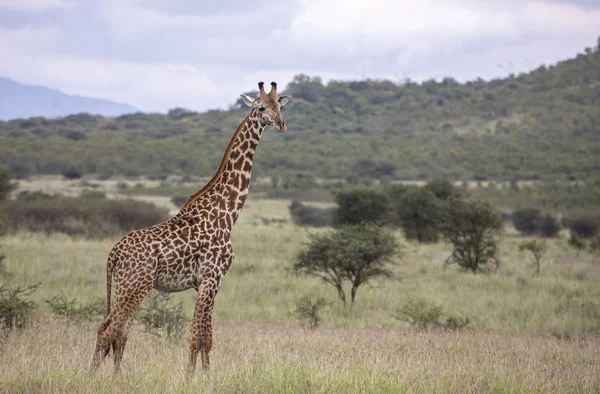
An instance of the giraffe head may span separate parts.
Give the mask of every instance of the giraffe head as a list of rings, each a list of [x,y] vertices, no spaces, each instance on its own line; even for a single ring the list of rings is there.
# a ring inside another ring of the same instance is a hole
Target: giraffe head
[[[269,93],[265,93],[263,81],[258,83],[260,96],[255,99],[243,94],[240,95],[244,103],[253,109],[253,110],[262,123],[275,127],[280,132],[285,132],[287,128],[280,109],[285,106],[289,100],[291,96],[283,95],[278,97],[276,92],[277,88],[277,84],[275,82],[271,82],[271,89]]]

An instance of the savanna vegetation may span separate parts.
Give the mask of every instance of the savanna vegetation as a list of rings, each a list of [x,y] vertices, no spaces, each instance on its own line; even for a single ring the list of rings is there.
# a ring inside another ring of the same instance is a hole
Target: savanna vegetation
[[[262,177],[275,175],[288,178],[301,174],[327,179],[341,179],[353,183],[369,180],[450,178],[463,180],[568,179],[586,180],[591,174],[600,173],[598,127],[600,120],[600,50],[588,47],[583,54],[551,66],[542,66],[531,72],[488,81],[478,80],[460,83],[450,78],[419,83],[407,80],[393,82],[373,80],[323,83],[318,77],[299,75],[286,87],[286,93],[295,97],[285,109],[286,122],[291,126],[286,134],[266,133],[255,167],[255,175]],[[136,113],[113,118],[82,114],[56,119],[32,118],[0,122],[0,163],[9,166],[15,176],[21,178],[34,174],[63,174],[69,177],[94,174],[104,177],[116,175],[163,177],[173,174],[206,176],[216,169],[225,146],[247,110],[238,100],[229,110],[215,110],[200,114],[176,108],[165,115]]]
[[[189,325],[195,299],[193,292],[177,293],[166,302],[153,292],[138,313],[125,358],[123,377],[112,380],[110,364],[90,378],[86,370],[94,343],[96,324],[104,315],[105,261],[109,249],[127,229],[114,227],[112,235],[99,237],[88,232],[68,235],[59,227],[51,231],[17,226],[2,239],[6,270],[0,304],[19,316],[9,330],[4,329],[0,355],[1,390],[7,392],[121,391],[136,392],[166,392],[196,389],[215,392],[245,391],[250,392],[345,391],[360,392],[594,392],[598,390],[600,316],[598,303],[599,257],[591,248],[573,249],[565,237],[547,238],[539,266],[523,243],[537,238],[497,233],[500,264],[496,270],[473,274],[457,265],[445,264],[454,251],[452,243],[408,241],[393,214],[385,227],[371,227],[378,238],[378,228],[386,234],[381,241],[397,243],[392,258],[372,266],[383,271],[360,284],[352,308],[345,307],[336,289],[316,276],[293,274],[293,265],[315,239],[340,241],[339,250],[345,249],[344,240],[333,234],[366,224],[320,228],[293,224],[289,200],[250,199],[233,234],[237,257],[225,279],[215,307],[215,345],[212,371],[186,382],[184,375]],[[378,252],[367,233],[356,232],[357,241],[351,246],[360,260],[331,260],[350,270]],[[110,193],[110,181],[97,181],[96,191],[106,190],[113,203],[121,201]],[[303,202],[304,207],[335,211],[337,206]],[[341,282],[350,303],[352,281]],[[457,196],[447,201],[469,201]],[[177,209],[168,199],[168,209]],[[442,226],[439,240],[445,240]]]
[[[525,74],[487,82],[479,80],[461,84],[449,79],[419,83],[370,81],[322,84],[319,79],[300,75],[286,89],[294,98],[285,114],[291,130],[285,135],[265,134],[248,202],[232,235],[236,256],[217,297],[213,319],[215,323],[211,371],[186,380],[187,335],[195,301],[194,291],[172,294],[167,301],[152,291],[137,314],[124,360],[124,374],[113,379],[109,359],[95,375],[88,375],[97,324],[104,314],[107,251],[128,231],[164,220],[200,188],[219,163],[222,150],[243,114],[237,103],[229,110],[199,114],[176,108],[166,115],[135,114],[109,119],[83,114],[57,119],[20,119],[0,124],[0,170],[0,350],[0,392],[336,392],[443,393],[520,392],[600,393],[600,182],[598,178],[600,51],[592,48],[575,58]]]

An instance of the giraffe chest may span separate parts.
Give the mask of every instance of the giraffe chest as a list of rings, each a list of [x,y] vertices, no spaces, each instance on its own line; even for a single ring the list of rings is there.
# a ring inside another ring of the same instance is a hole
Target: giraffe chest
[[[201,266],[200,256],[201,254],[201,243],[197,241],[179,242],[165,243],[165,247],[159,255],[159,262],[157,268],[155,287],[159,291],[169,293],[183,291],[192,288],[196,288],[200,278]]]

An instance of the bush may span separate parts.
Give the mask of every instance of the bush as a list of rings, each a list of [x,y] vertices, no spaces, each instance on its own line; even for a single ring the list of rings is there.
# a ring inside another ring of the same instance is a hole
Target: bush
[[[474,273],[482,270],[492,264],[499,266],[499,260],[495,232],[502,226],[502,221],[495,209],[488,202],[476,201],[452,200],[447,206],[444,212],[441,231],[445,239],[454,246],[451,256],[446,260],[447,264],[457,264],[461,267]]]
[[[66,132],[64,135],[65,138],[76,141],[88,139],[87,135],[83,132],[78,130],[73,130]]]
[[[70,320],[86,320],[91,321],[103,319],[106,310],[105,300],[98,298],[91,302],[86,304],[81,304],[73,299],[69,299],[63,292],[45,301],[50,306],[52,313]]]
[[[569,245],[578,251],[583,250],[586,248],[586,244],[584,240],[576,233],[571,233],[568,242]]]
[[[554,237],[558,234],[561,229],[560,223],[558,221],[554,216],[548,214],[544,216],[541,220],[539,227],[539,231],[542,236],[547,237]]]
[[[393,234],[383,228],[371,223],[344,227],[331,232],[313,235],[311,241],[299,252],[293,265],[293,269],[298,273],[316,277],[335,287],[341,300],[346,307],[347,299],[343,283],[348,282],[351,287],[351,305],[354,305],[355,299],[359,286],[379,277],[391,277],[389,265],[393,262],[392,258],[398,254],[399,246]]]
[[[403,184],[394,184],[390,185],[386,185],[384,191],[387,195],[390,201],[391,207],[392,211],[396,203],[401,199],[404,194],[415,187],[411,186],[407,186]]]
[[[67,169],[62,173],[62,174],[65,179],[71,180],[76,179],[80,179],[82,176],[82,172],[78,169],[72,167]]]
[[[24,190],[20,192],[19,192],[16,199],[21,200],[31,201],[38,200],[48,200],[54,198],[52,195],[45,193],[41,191],[30,191]]]
[[[402,195],[400,199],[394,203],[396,216],[404,231],[406,238],[416,240],[421,243],[432,242],[437,242],[439,235],[440,218],[442,206],[432,191],[425,188],[412,188]]]
[[[442,307],[428,303],[427,301],[421,299],[417,300],[410,299],[402,308],[398,310],[396,317],[398,319],[404,321],[421,329],[423,329],[430,325],[437,325],[439,319],[442,315]]]
[[[290,214],[294,223],[303,226],[324,227],[331,226],[333,222],[333,216],[336,209],[328,208],[321,208],[305,205],[297,201],[293,201],[289,207]]]
[[[529,208],[522,209],[516,210],[512,213],[512,220],[514,228],[523,234],[528,235],[532,235],[537,233],[540,226],[541,220],[541,212],[537,209]]]
[[[0,252],[0,278],[5,278],[9,277],[9,274],[6,268],[6,266],[4,262],[5,256]]]
[[[174,196],[171,198],[171,202],[177,207],[183,207],[188,200],[188,197],[184,196]]]
[[[13,177],[11,172],[8,168],[0,166],[0,201],[2,201],[8,197],[12,191],[16,188],[17,184],[12,181]]]
[[[146,298],[136,315],[136,320],[140,321],[148,332],[157,333],[157,330],[164,330],[168,338],[180,338],[183,334],[185,326],[188,321],[183,312],[183,303],[181,302],[175,305],[170,304],[169,300],[162,299],[158,292],[152,291]]]
[[[95,199],[105,199],[106,197],[106,193],[102,191],[98,190],[83,190],[81,193],[80,197],[82,198]]]
[[[36,291],[38,285],[12,287],[8,287],[3,284],[0,287],[0,328],[7,330],[14,329],[20,329],[24,328],[31,318],[32,313],[37,307],[36,303],[28,299],[31,294]]]
[[[389,218],[389,214],[391,210],[390,202],[388,196],[382,191],[370,188],[361,187],[359,188],[348,189],[335,192],[334,197],[338,207],[334,216],[334,224],[338,226],[353,225],[370,222],[381,224],[386,222]]]
[[[455,188],[452,183],[446,180],[432,180],[426,184],[425,188],[431,191],[435,196],[439,200],[446,201],[457,198],[461,198],[461,193],[459,189]]]
[[[313,301],[310,297],[306,296],[299,300],[296,304],[296,308],[294,312],[299,321],[302,326],[306,326],[311,329],[314,329],[318,327],[321,321],[321,318],[319,314],[325,305],[325,300],[320,297]]]
[[[133,200],[120,200],[77,198],[46,199],[9,201],[4,204],[4,212],[8,228],[14,231],[21,230],[36,232],[60,232],[72,235],[81,235],[89,237],[106,237],[159,223],[168,217],[168,213],[165,209],[161,209],[150,203]]]
[[[600,254],[600,235],[595,235],[589,243],[589,248],[591,252]]]
[[[521,243],[519,246],[519,250],[524,251],[530,251],[534,258],[536,270],[536,274],[539,274],[540,270],[540,265],[541,259],[547,250],[546,242],[537,240],[532,240],[530,241]]]
[[[450,329],[460,329],[466,327],[470,322],[468,317],[463,318],[455,316],[444,316],[443,309],[442,307],[428,302],[421,299],[418,300],[410,299],[403,307],[399,309],[394,317],[399,320],[404,321],[422,330],[426,329],[429,326],[438,326]]]
[[[598,220],[594,218],[590,217],[578,217],[571,219],[566,219],[564,222],[565,226],[573,233],[577,234],[581,238],[590,238],[598,234],[599,227]]]

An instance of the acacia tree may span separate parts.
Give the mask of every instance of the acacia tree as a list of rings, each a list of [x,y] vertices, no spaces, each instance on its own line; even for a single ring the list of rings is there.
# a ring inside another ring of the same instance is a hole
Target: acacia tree
[[[452,200],[447,205],[444,211],[441,229],[444,238],[453,245],[452,255],[446,260],[446,264],[457,264],[463,268],[475,273],[492,264],[498,267],[499,261],[495,233],[501,226],[502,222],[497,212],[489,203],[480,201]]]
[[[535,265],[536,269],[535,274],[539,274],[540,270],[541,260],[543,256],[547,251],[546,242],[539,240],[532,240],[530,241],[521,243],[519,246],[519,251],[530,251],[533,256],[535,260]]]
[[[358,289],[361,285],[379,277],[387,278],[391,277],[390,266],[393,262],[393,258],[399,253],[399,245],[395,237],[389,230],[370,223],[342,227],[332,232],[313,235],[311,241],[299,252],[293,265],[293,269],[297,273],[316,277],[333,286],[336,290],[345,307],[348,305],[344,283],[350,284],[350,302],[353,307]]]
[[[412,188],[403,194],[395,204],[396,215],[402,226],[407,239],[415,239],[420,243],[437,242],[439,234],[439,229],[441,210],[441,204],[434,193],[428,188]]]
[[[338,226],[350,225],[354,225],[367,222],[380,223],[384,223],[389,219],[391,208],[388,196],[382,191],[372,188],[361,187],[336,191],[334,195],[338,208],[334,214],[334,224]]]

